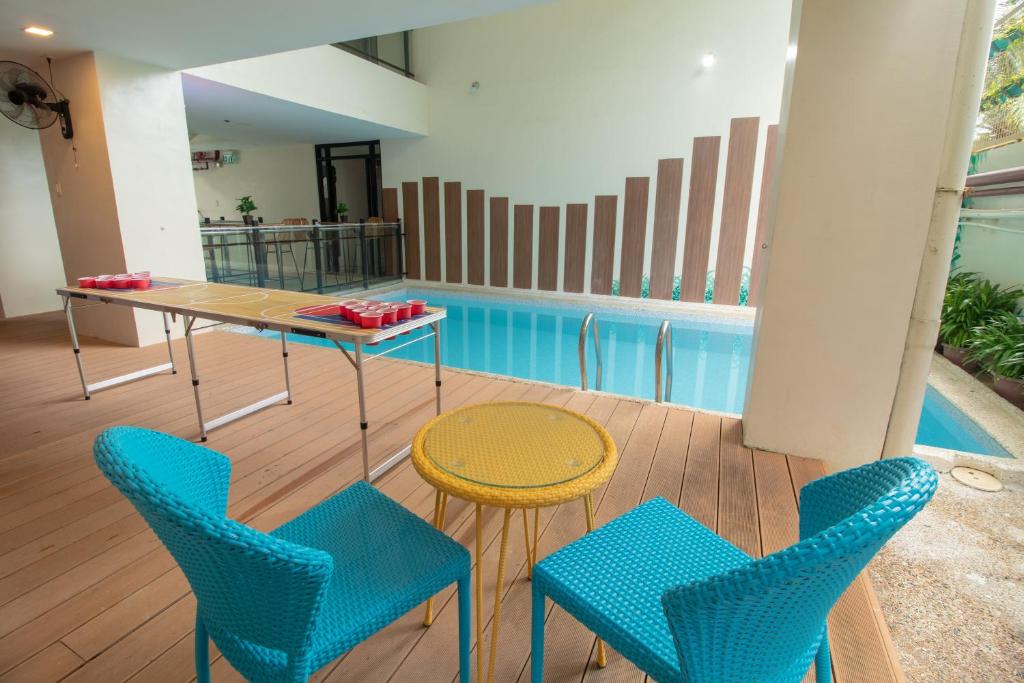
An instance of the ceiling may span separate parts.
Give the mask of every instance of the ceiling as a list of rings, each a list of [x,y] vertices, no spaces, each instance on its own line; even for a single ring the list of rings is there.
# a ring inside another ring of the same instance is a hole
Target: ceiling
[[[415,137],[411,133],[397,129],[233,87],[187,74],[182,74],[187,120],[193,150],[205,149],[243,148],[302,143],[348,142],[401,137]]]
[[[316,0],[216,0],[38,0],[3,0],[0,4],[0,51],[11,51],[29,55],[58,57],[83,51],[103,52],[177,70],[393,32],[492,14],[539,2],[543,0]],[[56,31],[50,38],[37,38],[23,33],[23,27],[37,24]]]

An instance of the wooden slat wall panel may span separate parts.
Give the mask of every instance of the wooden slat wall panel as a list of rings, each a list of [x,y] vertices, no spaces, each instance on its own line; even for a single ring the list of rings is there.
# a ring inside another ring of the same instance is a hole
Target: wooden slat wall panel
[[[385,222],[394,222],[399,218],[398,203],[398,193],[397,188],[383,188],[382,195],[382,217]]]
[[[771,124],[767,128],[764,160],[760,194],[758,212],[747,305],[756,306],[759,299],[760,281],[766,249],[766,236],[769,202],[769,197],[773,184],[774,165],[777,151],[777,142],[778,124]]]
[[[560,209],[556,206],[551,207],[539,207],[539,242],[538,265],[538,289],[554,292],[558,287],[558,262]]]
[[[724,191],[721,226],[718,243],[713,304],[737,305],[739,301],[745,245],[749,222],[752,185],[759,124],[759,117],[734,118],[731,123]]]
[[[467,280],[469,284],[485,285],[484,266],[484,190],[475,189],[466,191],[467,235]]]
[[[565,250],[563,274],[563,291],[581,294],[584,290],[586,250],[587,204],[567,204],[566,210]]]
[[[691,173],[686,221],[680,300],[700,303],[704,301],[714,206],[721,138],[717,136],[694,138],[691,166]]]
[[[620,260],[620,296],[641,297],[645,246],[647,209],[649,190],[649,177],[628,177],[626,181],[624,202],[623,231]]]
[[[441,277],[440,215],[439,179],[435,177],[424,177],[422,181],[423,189],[424,256],[425,279],[429,280],[440,281]]]
[[[683,167],[683,158],[659,159],[655,198],[650,283],[650,297],[668,300],[672,298],[679,224]]]
[[[614,253],[616,226],[617,195],[600,195],[595,197],[595,205],[591,273],[591,294],[611,294],[614,268]]]
[[[532,250],[533,240],[533,223],[534,205],[514,205],[514,233],[513,286],[517,288],[526,289],[532,288],[533,272],[532,266],[533,256]]]
[[[463,283],[462,264],[462,199],[461,182],[444,182],[445,223],[445,280],[450,283]]]
[[[490,285],[496,287],[508,287],[509,205],[509,201],[507,197],[490,197]]]
[[[421,279],[419,218],[418,184],[414,182],[402,182],[403,226],[405,234],[405,265],[407,277],[414,279]]]

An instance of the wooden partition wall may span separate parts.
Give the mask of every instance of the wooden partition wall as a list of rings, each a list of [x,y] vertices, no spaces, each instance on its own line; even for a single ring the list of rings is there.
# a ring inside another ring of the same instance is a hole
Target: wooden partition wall
[[[596,195],[592,203],[571,203],[561,206],[510,205],[508,196],[488,196],[484,189],[462,189],[462,183],[431,177],[401,184],[401,212],[404,223],[406,270],[410,278],[478,285],[611,295],[616,278],[621,296],[640,297],[647,277],[650,298],[673,299],[677,282],[680,301],[705,302],[723,140],[718,135],[694,138],[688,161],[682,157],[659,159],[653,190],[653,204],[648,231],[652,178],[641,176],[625,178],[621,209],[619,195]],[[759,141],[760,120],[756,117],[732,118],[723,159],[725,170],[714,271],[713,303],[739,304],[754,194],[753,181]],[[756,306],[766,235],[767,214],[776,156],[777,125],[769,125],[766,132],[747,304]],[[383,188],[383,214],[388,221],[398,216],[399,189]],[[688,164],[689,178],[686,209],[682,207],[684,174]],[[680,241],[684,250],[681,265],[676,262]],[[588,250],[588,221],[593,221]]]

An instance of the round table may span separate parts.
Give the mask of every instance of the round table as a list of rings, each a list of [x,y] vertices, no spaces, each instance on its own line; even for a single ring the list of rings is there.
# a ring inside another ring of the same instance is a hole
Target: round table
[[[413,440],[411,455],[415,470],[436,489],[434,525],[444,531],[448,495],[474,503],[476,527],[476,579],[477,681],[483,681],[482,612],[483,594],[481,508],[487,505],[504,509],[487,680],[492,681],[499,628],[508,535],[513,510],[522,510],[527,556],[528,577],[537,558],[539,508],[583,499],[588,532],[594,528],[594,511],[591,492],[609,479],[618,461],[615,444],[603,426],[583,415],[554,405],[520,402],[496,402],[462,407],[438,416],[422,427]],[[432,602],[428,602],[424,624],[429,625],[433,619]],[[534,509],[532,544],[527,512]],[[599,642],[598,663],[604,665],[604,644]]]

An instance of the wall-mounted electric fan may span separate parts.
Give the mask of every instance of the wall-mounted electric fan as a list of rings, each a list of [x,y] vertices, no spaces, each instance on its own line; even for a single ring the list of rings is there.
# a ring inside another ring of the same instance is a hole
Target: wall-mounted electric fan
[[[0,110],[6,118],[22,126],[32,129],[45,129],[59,121],[63,137],[70,140],[73,136],[73,131],[68,100],[56,92],[49,82],[32,69],[20,63],[9,61],[0,61]]]

